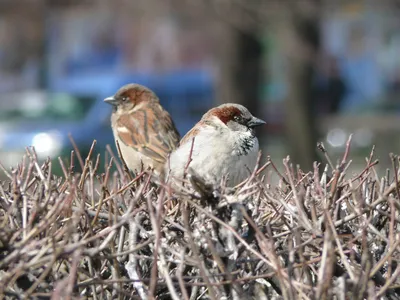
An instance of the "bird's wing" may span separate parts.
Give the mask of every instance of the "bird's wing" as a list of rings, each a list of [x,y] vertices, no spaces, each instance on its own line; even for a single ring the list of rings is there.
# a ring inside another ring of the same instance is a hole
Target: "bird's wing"
[[[211,122],[207,120],[200,120],[192,129],[187,132],[185,136],[181,139],[180,144],[181,145],[183,145],[189,142],[192,143],[194,138],[197,138],[200,132],[200,128],[207,128],[208,131],[211,127],[212,128],[216,126]]]
[[[193,139],[194,138],[196,137],[199,131],[200,130],[196,127],[194,127],[181,139],[180,144],[181,145],[183,145],[187,143],[188,142],[192,143]]]
[[[116,129],[119,139],[126,145],[133,148],[137,151],[157,162],[164,163],[169,153],[176,148],[179,141],[179,135],[169,114],[161,108],[156,107],[155,109],[140,109],[128,114],[120,116],[116,123]]]

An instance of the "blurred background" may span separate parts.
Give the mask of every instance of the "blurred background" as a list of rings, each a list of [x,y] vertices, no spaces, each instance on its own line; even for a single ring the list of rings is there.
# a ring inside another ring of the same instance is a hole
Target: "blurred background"
[[[361,168],[373,145],[380,160],[379,171],[391,166],[389,152],[400,153],[400,105],[400,0],[203,0],[130,0],[96,1],[74,0],[28,1],[0,0],[0,160],[6,167],[14,166],[20,161],[26,146],[35,145],[39,158],[68,156],[72,146],[67,136],[70,132],[84,156],[95,138],[98,142],[97,150],[103,154],[107,143],[115,149],[109,120],[111,108],[102,101],[124,84],[134,82],[148,86],[158,94],[164,107],[171,113],[182,136],[186,133],[210,107],[226,102],[243,103],[255,115],[266,120],[268,124],[258,132],[265,155],[270,155],[279,165],[282,158],[288,155],[306,171],[310,170],[314,160],[325,161],[316,148],[317,141],[322,141],[335,163],[342,153],[349,134],[353,133],[352,155],[354,170]]]

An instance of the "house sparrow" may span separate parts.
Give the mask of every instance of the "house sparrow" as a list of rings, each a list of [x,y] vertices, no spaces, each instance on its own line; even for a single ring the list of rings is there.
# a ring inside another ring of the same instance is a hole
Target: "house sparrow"
[[[138,84],[127,84],[119,89],[115,95],[103,100],[113,106],[113,111],[111,117],[111,124],[115,140],[118,141],[122,155],[129,169],[134,172],[141,171],[142,167],[145,169],[150,168],[154,169],[156,175],[163,176],[165,162],[170,152],[175,149],[179,142],[180,136],[169,113],[163,109],[157,96],[150,89]]]
[[[264,121],[253,116],[243,105],[228,103],[219,106],[208,111],[196,125],[183,137],[178,148],[170,154],[169,164],[165,168],[170,172],[169,176],[173,178],[183,178],[185,169],[192,169],[195,174],[203,179],[208,184],[214,186],[220,183],[224,176],[228,175],[227,186],[235,186],[249,176],[248,169],[252,170],[256,165],[259,148],[258,140],[255,135],[254,127],[265,124]],[[188,162],[191,157],[189,165]]]

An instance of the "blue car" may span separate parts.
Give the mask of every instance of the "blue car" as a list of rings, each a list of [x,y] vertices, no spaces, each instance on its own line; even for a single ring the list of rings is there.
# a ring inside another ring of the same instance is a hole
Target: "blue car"
[[[25,93],[12,95],[6,95],[7,99],[12,101],[0,101],[0,161],[7,167],[14,166],[21,160],[27,146],[34,146],[39,160],[43,160],[48,157],[55,158],[69,154],[72,147],[69,137],[69,133],[85,155],[94,138],[99,142],[97,148],[105,148],[105,145],[113,143],[113,138],[109,126],[109,119],[110,111],[99,99],[91,97],[84,97],[61,93],[36,92],[30,91]]]

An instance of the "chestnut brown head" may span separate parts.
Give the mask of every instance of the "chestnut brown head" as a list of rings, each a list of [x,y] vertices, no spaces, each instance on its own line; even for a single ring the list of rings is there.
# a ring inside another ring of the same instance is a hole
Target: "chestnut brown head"
[[[237,131],[241,131],[251,129],[258,126],[264,125],[266,122],[260,119],[255,117],[249,112],[247,108],[239,104],[227,103],[214,108],[209,111],[204,115],[202,119],[206,120],[213,117],[216,117],[232,130]]]

